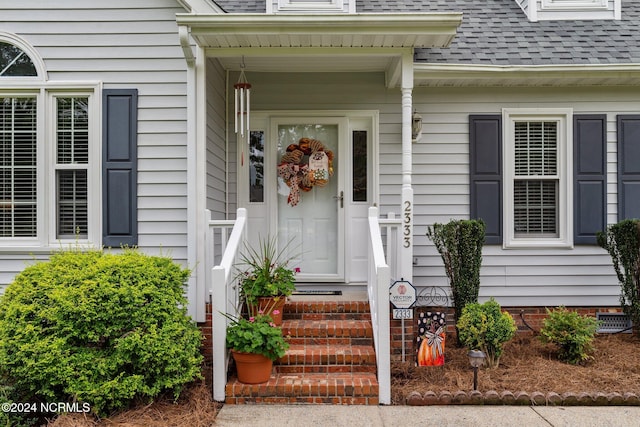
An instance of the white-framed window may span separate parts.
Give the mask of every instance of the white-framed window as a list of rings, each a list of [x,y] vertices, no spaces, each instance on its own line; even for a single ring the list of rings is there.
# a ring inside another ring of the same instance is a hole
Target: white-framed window
[[[53,101],[55,112],[55,158],[53,162],[55,173],[55,209],[56,216],[55,233],[56,239],[88,239],[89,213],[88,196],[89,192],[88,183],[90,120],[89,95],[53,95]]]
[[[267,0],[266,9],[266,13],[291,12],[298,12],[303,13],[307,12],[346,13],[355,13],[355,0]]]
[[[6,71],[0,75],[0,249],[57,247],[66,242],[100,244],[100,188],[99,105],[98,100],[100,88],[98,83],[51,83],[42,78],[42,62],[32,61],[33,51],[25,49],[15,43],[16,38],[3,38],[0,33],[0,67]]]
[[[619,20],[623,17],[621,13],[622,7],[622,0],[515,0],[531,22],[546,21],[552,20],[557,21],[565,20],[567,21],[590,20]]]
[[[571,10],[590,9],[607,9],[608,5],[608,0],[542,0],[542,9],[567,9]]]
[[[343,6],[343,0],[278,0],[278,7],[280,10],[293,9],[299,10],[312,9],[326,9],[341,10]]]
[[[505,247],[572,247],[572,182],[571,178],[572,164],[572,132],[570,124],[572,120],[572,109],[560,109],[532,110],[526,109],[503,109],[504,169],[505,174],[504,187],[505,213],[504,213]]]
[[[38,158],[38,97],[34,95],[0,94],[0,240],[10,239],[21,243],[32,241],[38,236],[38,223],[37,218],[39,194],[37,182]]]

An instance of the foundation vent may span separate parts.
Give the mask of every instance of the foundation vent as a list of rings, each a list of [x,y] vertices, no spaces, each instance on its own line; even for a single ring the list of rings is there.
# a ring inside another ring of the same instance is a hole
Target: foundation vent
[[[616,332],[632,333],[632,324],[631,320],[628,316],[623,313],[596,313],[596,318],[602,322],[597,332],[600,333],[618,333]]]

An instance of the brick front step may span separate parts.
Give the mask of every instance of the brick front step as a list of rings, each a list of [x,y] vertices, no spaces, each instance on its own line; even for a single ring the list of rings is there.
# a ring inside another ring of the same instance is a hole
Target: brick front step
[[[373,343],[371,320],[296,320],[284,319],[282,327],[283,335],[288,337],[288,341],[292,344],[305,344],[309,345],[330,344],[341,344],[372,345]]]
[[[293,302],[289,301],[285,306],[283,314],[284,318],[300,320],[318,320],[327,319],[344,320],[348,319],[357,320],[365,320],[370,319],[370,310],[368,301],[297,301]]]
[[[379,388],[376,375],[376,358],[373,346],[373,335],[368,301],[290,301],[284,306],[282,332],[291,346],[285,356],[274,363],[274,369],[269,381],[264,384],[251,385],[239,383],[233,375],[226,387],[226,404],[262,403],[267,404],[361,404],[378,405]]]
[[[356,373],[324,374],[316,373],[294,374],[277,373],[272,375],[268,383],[253,385],[239,383],[234,377],[226,385],[226,404],[255,403],[302,403],[325,404],[362,404],[377,405],[379,388],[375,373]]]
[[[282,373],[311,372],[376,372],[376,361],[375,352],[372,346],[350,345],[297,345],[293,344],[287,352],[285,356],[277,361],[277,370]]]

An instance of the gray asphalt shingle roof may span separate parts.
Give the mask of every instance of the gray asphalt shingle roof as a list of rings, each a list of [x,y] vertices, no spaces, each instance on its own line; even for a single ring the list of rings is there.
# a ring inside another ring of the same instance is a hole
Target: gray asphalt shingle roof
[[[357,13],[386,12],[463,12],[463,21],[453,42],[448,48],[416,49],[415,60],[419,62],[442,63],[460,63],[498,65],[598,64],[619,64],[640,63],[640,0],[626,0],[622,2],[622,20],[556,21],[530,22],[514,0],[357,0]],[[265,0],[232,1],[216,0],[217,4],[230,13],[265,13]]]

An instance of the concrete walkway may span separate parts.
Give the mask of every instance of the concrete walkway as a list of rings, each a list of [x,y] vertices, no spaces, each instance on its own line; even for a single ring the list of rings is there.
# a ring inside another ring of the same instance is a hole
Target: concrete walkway
[[[267,427],[282,427],[286,426],[301,427],[325,426],[332,427],[391,427],[450,426],[462,427],[501,426],[532,427],[542,426],[592,427],[640,427],[640,407],[622,406],[569,406],[565,407],[529,406],[347,406],[321,405],[225,405],[218,414],[215,426],[226,427],[246,426]]]

